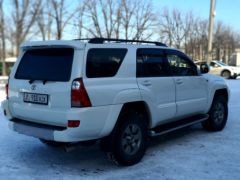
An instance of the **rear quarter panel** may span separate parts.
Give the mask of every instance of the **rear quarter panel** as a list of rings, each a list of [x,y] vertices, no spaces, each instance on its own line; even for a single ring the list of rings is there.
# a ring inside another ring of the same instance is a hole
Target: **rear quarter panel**
[[[93,45],[88,45],[85,52],[84,58],[85,60],[83,68],[84,69],[83,74],[84,84],[86,88],[92,104],[92,106],[101,106],[117,104],[123,104],[127,102],[131,102],[141,100],[141,98],[137,83],[136,82],[136,49],[132,48],[128,48],[128,51],[116,75],[113,77],[88,78],[86,75],[86,65],[87,53],[89,49],[94,48],[99,48],[99,46]],[[101,48],[115,48],[110,45],[106,44],[101,46]],[[119,48],[124,48],[123,46],[119,46]],[[115,47],[118,48],[118,46]]]

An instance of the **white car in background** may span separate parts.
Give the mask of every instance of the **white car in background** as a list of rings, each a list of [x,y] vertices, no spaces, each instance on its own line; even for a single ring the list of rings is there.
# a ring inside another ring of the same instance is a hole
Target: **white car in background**
[[[210,64],[210,72],[211,74],[220,75],[225,78],[228,79],[232,78],[235,79],[240,75],[240,67],[238,67],[230,66],[220,61],[212,61]]]
[[[231,78],[236,79],[239,75],[240,77],[240,67],[230,66],[220,61],[214,60],[212,61],[211,61],[210,65],[210,69],[209,73],[212,74],[221,76],[225,78],[225,79],[229,79]],[[206,64],[206,62],[204,61],[198,61],[194,63],[197,65]]]

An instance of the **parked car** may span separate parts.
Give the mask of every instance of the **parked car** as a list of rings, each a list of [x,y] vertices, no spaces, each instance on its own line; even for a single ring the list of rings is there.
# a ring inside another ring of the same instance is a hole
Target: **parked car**
[[[49,145],[55,145],[97,140],[102,148],[114,161],[121,165],[133,165],[141,160],[146,150],[149,137],[161,135],[180,128],[201,122],[204,128],[211,131],[221,131],[226,125],[228,114],[229,89],[223,78],[202,73],[208,73],[208,67],[201,65],[199,71],[191,59],[181,51],[168,47],[164,44],[157,42],[124,40],[114,39],[94,38],[86,42],[80,40],[64,41],[52,41],[30,42],[21,45],[21,53],[11,72],[7,89],[7,99],[1,103],[5,115],[9,121],[9,126],[13,131],[38,138],[43,142]]]
[[[240,75],[240,67],[230,66],[220,61],[217,61],[215,60],[210,62],[210,69],[209,73],[216,75],[222,76],[223,77],[227,79],[234,78],[232,79],[236,79],[238,75],[239,77]],[[205,62],[201,62],[199,61],[195,63],[198,65],[203,64],[207,63]]]

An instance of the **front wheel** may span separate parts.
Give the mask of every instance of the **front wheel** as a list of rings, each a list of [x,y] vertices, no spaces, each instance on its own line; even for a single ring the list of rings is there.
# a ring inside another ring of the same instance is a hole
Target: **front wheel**
[[[209,119],[206,121],[202,122],[202,126],[207,130],[212,131],[221,131],[225,127],[227,120],[228,114],[228,110],[227,101],[225,97],[223,96],[215,96],[211,108],[209,112]]]
[[[145,119],[143,115],[136,112],[131,112],[133,113],[127,113],[119,118],[120,122],[117,126],[113,135],[112,134],[111,142],[107,142],[109,143],[107,144],[112,146],[111,152],[108,152],[109,157],[119,165],[128,166],[138,163],[141,160],[145,153],[147,146],[147,125]]]

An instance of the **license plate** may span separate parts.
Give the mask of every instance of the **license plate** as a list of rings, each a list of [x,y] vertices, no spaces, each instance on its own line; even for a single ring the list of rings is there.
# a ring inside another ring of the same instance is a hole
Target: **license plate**
[[[42,94],[28,93],[24,93],[23,96],[23,101],[25,102],[39,104],[47,105],[48,103],[48,95],[46,94]]]

